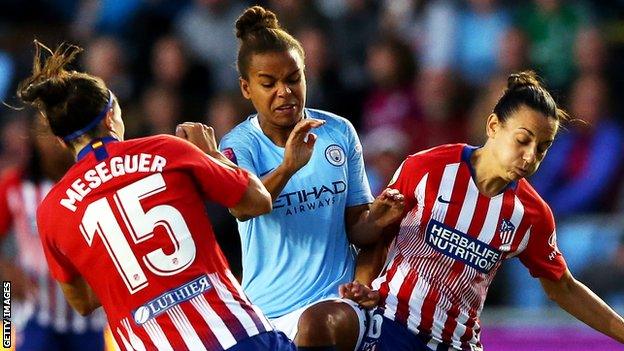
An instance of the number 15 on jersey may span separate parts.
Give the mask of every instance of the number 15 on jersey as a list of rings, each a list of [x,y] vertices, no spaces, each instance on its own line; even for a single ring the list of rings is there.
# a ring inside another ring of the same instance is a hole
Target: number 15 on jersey
[[[154,236],[154,231],[159,225],[163,228],[173,244],[174,252],[168,255],[164,253],[163,249],[159,248],[140,257],[148,269],[155,274],[161,276],[167,276],[174,275],[184,270],[193,262],[196,252],[196,248],[189,229],[182,215],[175,207],[166,204],[154,206],[146,212],[141,204],[141,200],[167,190],[162,174],[156,173],[126,186],[115,193],[114,200],[117,208],[132,239],[134,245],[148,240]],[[103,197],[89,204],[83,216],[80,229],[87,243],[92,247],[96,232],[103,242],[115,266],[131,294],[135,293],[148,285],[148,280],[118,222],[107,198]]]

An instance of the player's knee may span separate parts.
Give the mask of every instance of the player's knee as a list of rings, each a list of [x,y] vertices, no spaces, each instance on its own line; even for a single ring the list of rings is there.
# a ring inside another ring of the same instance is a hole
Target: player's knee
[[[324,341],[330,344],[335,344],[338,336],[342,338],[354,333],[356,339],[359,332],[359,324],[357,315],[353,309],[345,303],[331,302],[324,302],[312,306],[304,311],[299,320],[297,339],[304,340]]]

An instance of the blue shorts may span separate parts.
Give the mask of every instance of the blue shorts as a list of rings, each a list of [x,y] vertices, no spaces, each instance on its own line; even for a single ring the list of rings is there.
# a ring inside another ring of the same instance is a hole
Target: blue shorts
[[[89,330],[82,333],[65,332],[63,333],[56,332],[52,327],[45,327],[38,324],[35,320],[37,318],[32,318],[20,333],[20,341],[16,346],[16,351],[81,351],[85,350],[94,351],[104,351],[104,338],[103,331],[93,331]]]
[[[417,335],[413,333],[404,326],[383,316],[381,312],[376,311],[371,317],[367,333],[363,340],[359,351],[432,351]]]
[[[242,340],[226,351],[264,351],[262,350],[271,351],[296,351],[297,349],[294,343],[281,332],[271,331],[267,332],[264,332],[249,338]]]

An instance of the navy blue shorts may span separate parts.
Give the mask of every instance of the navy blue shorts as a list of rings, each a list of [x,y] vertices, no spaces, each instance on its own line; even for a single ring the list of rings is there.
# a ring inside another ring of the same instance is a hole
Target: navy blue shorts
[[[371,317],[367,333],[363,340],[359,351],[431,351],[419,337],[404,326],[393,321],[385,317],[379,312],[375,312]]]
[[[21,332],[20,341],[16,346],[16,351],[81,351],[85,350],[94,351],[104,351],[104,338],[103,331],[86,331],[83,333],[74,333],[70,332],[58,333],[51,327],[44,327],[38,324],[35,320],[37,318],[32,318]]]
[[[261,351],[265,350],[286,351],[296,351],[297,349],[294,343],[281,332],[271,331],[269,332],[265,332],[246,339],[239,342],[235,345],[226,351]]]

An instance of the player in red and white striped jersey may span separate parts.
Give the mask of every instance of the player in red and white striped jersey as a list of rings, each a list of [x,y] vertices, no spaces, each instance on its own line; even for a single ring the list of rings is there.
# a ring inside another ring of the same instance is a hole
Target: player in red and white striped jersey
[[[6,171],[0,179],[0,240],[12,234],[15,244],[15,255],[13,259],[3,258],[0,267],[3,279],[12,281],[12,291],[16,302],[13,314],[18,337],[16,350],[50,351],[57,350],[82,350],[86,347],[95,351],[104,349],[103,329],[105,324],[105,315],[100,311],[85,318],[72,309],[66,301],[59,285],[52,277],[48,269],[36,224],[36,213],[37,207],[53,186],[53,180],[58,180],[71,164],[71,157],[67,151],[53,145],[44,145],[54,137],[49,133],[44,133],[41,127],[40,119],[33,119],[29,141],[31,146],[30,157],[26,165]]]
[[[373,318],[363,350],[481,350],[479,318],[491,280],[504,260],[517,256],[533,276],[539,278],[547,294],[565,310],[592,327],[624,343],[624,320],[588,289],[572,277],[556,244],[555,222],[551,210],[524,178],[537,170],[556,134],[560,121],[569,119],[567,114],[558,108],[549,93],[541,86],[532,72],[523,72],[509,77],[509,86],[487,121],[488,141],[480,148],[459,144],[441,146],[407,157],[388,186],[405,195],[406,210],[390,249],[386,266],[371,286],[379,292],[379,306]],[[353,285],[342,288],[348,294]]]
[[[112,332],[119,346],[126,350],[294,350],[294,345],[282,334],[276,333],[258,308],[250,303],[230,271],[219,248],[203,205],[205,200],[216,201],[240,216],[254,216],[271,211],[270,196],[257,178],[234,165],[218,152],[212,130],[200,124],[183,126],[188,139],[204,139],[208,155],[183,139],[164,135],[123,141],[124,125],[116,98],[99,78],[83,73],[65,71],[63,67],[80,51],[78,47],[61,45],[43,65],[39,62],[41,44],[37,43],[37,51],[33,76],[23,82],[19,91],[20,98],[40,109],[53,132],[73,151],[77,161],[51,190],[38,209],[37,220],[45,254],[53,276],[59,281],[69,303],[82,314],[88,314],[101,305],[106,312]]]

